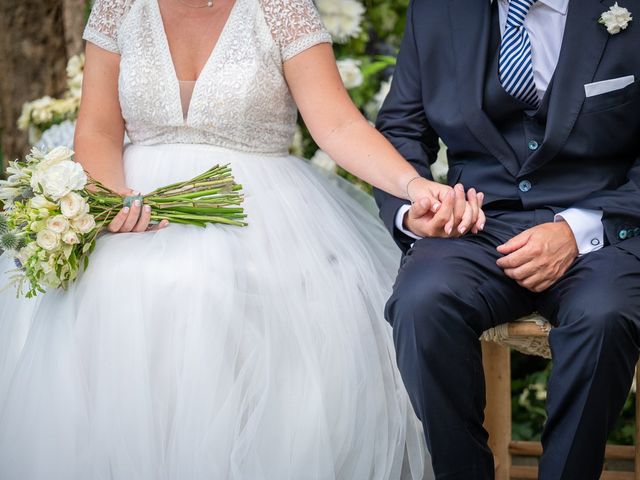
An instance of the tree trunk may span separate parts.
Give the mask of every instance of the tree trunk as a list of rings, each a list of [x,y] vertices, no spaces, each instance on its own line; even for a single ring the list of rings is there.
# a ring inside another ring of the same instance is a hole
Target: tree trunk
[[[85,24],[85,16],[87,4],[87,0],[63,0],[65,37],[67,48],[67,58],[80,53],[83,49],[83,43],[82,36]]]
[[[47,95],[58,95],[63,93],[66,87],[67,37],[64,12],[65,0],[0,0],[0,126],[2,151],[4,159],[13,159],[23,155],[27,149],[27,135],[18,130],[16,125],[23,103]]]

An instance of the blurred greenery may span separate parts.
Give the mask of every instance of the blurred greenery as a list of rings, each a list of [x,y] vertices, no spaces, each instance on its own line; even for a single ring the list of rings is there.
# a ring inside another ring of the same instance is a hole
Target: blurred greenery
[[[552,370],[552,362],[538,357],[526,356],[513,351],[512,356],[512,403],[513,439],[518,440],[539,440],[547,418],[545,407],[548,381]],[[633,445],[635,441],[635,399],[636,393],[632,392],[627,399],[622,413],[615,426],[609,438],[610,444]]]

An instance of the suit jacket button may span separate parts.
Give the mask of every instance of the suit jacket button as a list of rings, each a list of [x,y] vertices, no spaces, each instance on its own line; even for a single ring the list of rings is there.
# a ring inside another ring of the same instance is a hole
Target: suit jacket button
[[[532,183],[528,180],[524,180],[520,182],[518,187],[521,192],[525,193],[529,192],[532,188]]]
[[[528,142],[528,147],[531,151],[535,151],[539,148],[539,144],[537,141],[533,140],[532,140]]]
[[[627,230],[621,230],[619,233],[619,237],[621,240],[625,240],[627,238],[628,234]]]

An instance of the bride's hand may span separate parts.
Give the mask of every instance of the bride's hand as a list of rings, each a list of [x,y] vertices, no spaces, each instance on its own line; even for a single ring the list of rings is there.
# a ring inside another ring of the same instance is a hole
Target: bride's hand
[[[454,188],[422,178],[412,182],[408,191],[410,198],[414,199],[410,210],[405,214],[404,223],[405,227],[419,237],[459,237],[471,232],[475,234],[483,230],[486,219],[482,206],[484,199],[484,193],[478,193],[472,188],[465,195],[464,186],[458,183]]]
[[[158,225],[150,225],[151,217],[151,209],[149,205],[144,205],[139,199],[134,201],[131,207],[125,207],[121,210],[107,227],[108,231],[112,233],[139,233],[149,231],[156,231],[167,227],[169,223],[167,220],[162,220]],[[120,192],[123,197],[132,196],[139,196],[140,194],[132,190]]]

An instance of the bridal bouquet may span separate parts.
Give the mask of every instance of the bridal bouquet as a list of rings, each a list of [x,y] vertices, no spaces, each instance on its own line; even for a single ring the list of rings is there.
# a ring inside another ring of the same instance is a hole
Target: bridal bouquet
[[[64,147],[57,147],[47,152],[34,148],[24,161],[13,161],[7,169],[8,179],[0,182],[0,201],[4,202],[4,211],[0,213],[0,247],[14,257],[17,269],[12,272],[10,284],[16,286],[18,294],[31,298],[45,291],[45,287],[66,289],[77,277],[81,268],[86,269],[97,239],[121,209],[126,200],[86,174],[81,165],[73,160],[74,152]],[[161,188],[144,196],[144,202],[152,207],[152,221],[157,222],[165,219],[175,223],[203,226],[214,223],[238,226],[246,226],[242,203],[241,186],[235,183],[229,166],[215,166],[195,178]]]

